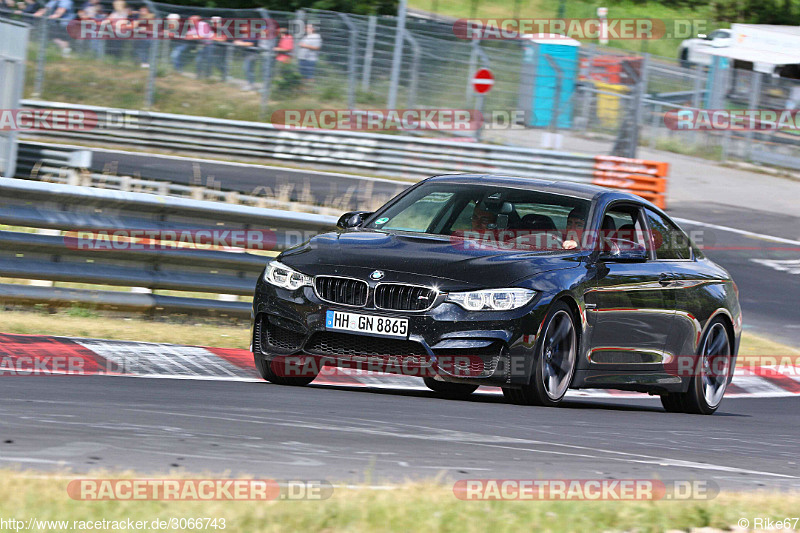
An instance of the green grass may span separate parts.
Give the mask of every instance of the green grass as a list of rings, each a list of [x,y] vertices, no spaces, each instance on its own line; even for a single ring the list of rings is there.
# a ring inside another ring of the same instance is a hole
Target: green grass
[[[800,503],[800,495],[796,493],[724,493],[709,501],[570,502],[460,501],[453,495],[452,482],[441,480],[401,483],[388,490],[374,490],[365,485],[348,488],[335,487],[331,498],[320,501],[283,501],[249,502],[214,501],[200,502],[122,501],[78,501],[68,498],[66,487],[70,480],[78,478],[140,478],[146,476],[132,472],[123,473],[97,472],[87,475],[22,472],[7,469],[0,471],[0,516],[4,518],[79,521],[100,520],[113,521],[182,518],[225,518],[227,531],[242,532],[323,531],[399,531],[486,532],[547,531],[553,532],[590,531],[628,531],[651,532],[708,527],[728,530],[742,518],[767,517],[774,519],[795,516]],[[14,444],[0,444],[3,450],[13,449]],[[171,473],[169,477],[186,478],[186,474]]]

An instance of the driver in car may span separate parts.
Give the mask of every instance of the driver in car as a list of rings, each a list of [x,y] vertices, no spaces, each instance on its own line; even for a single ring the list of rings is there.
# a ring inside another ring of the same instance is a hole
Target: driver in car
[[[567,218],[566,229],[562,246],[565,249],[574,249],[578,247],[581,240],[581,236],[586,224],[586,213],[582,207],[575,207],[570,212]]]
[[[471,224],[474,231],[496,230],[497,214],[487,210],[485,204],[479,203],[475,207],[471,217]]]

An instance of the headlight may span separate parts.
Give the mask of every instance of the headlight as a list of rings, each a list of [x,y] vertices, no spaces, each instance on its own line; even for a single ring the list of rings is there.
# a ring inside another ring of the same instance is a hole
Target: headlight
[[[465,292],[459,292],[449,293],[446,300],[452,302],[456,303],[465,309],[470,311],[489,310],[509,310],[518,308],[527,304],[533,297],[536,293],[532,290],[517,288],[508,288],[504,289],[493,289]]]
[[[265,281],[273,285],[290,290],[295,290],[301,287],[313,284],[311,277],[296,271],[277,261],[273,261],[268,264],[264,274]]]

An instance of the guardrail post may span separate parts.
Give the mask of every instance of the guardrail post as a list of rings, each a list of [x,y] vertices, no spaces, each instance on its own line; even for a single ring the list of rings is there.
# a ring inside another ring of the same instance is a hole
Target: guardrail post
[[[358,34],[357,28],[350,18],[350,17],[343,13],[337,13],[348,29],[349,33],[348,56],[348,109],[354,109],[355,107],[356,69],[357,38]]]
[[[39,46],[33,92],[32,96],[35,98],[40,98],[43,91],[44,73],[45,69],[48,27],[48,21],[47,16],[43,16],[40,18],[39,41]]]
[[[377,19],[376,15],[370,15],[368,21],[366,46],[364,60],[362,71],[361,90],[365,92],[369,90],[372,62],[374,50],[374,45],[376,29]]]

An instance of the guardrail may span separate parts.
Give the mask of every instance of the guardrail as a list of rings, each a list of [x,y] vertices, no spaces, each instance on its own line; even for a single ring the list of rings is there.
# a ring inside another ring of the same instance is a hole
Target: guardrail
[[[344,166],[380,174],[418,178],[436,174],[454,172],[477,172],[511,174],[518,176],[598,184],[627,190],[646,197],[661,207],[665,207],[667,164],[661,163],[507,146],[360,132],[332,130],[284,129],[271,124],[160,113],[152,113],[59,103],[25,100],[23,104],[26,108],[47,109],[73,109],[97,114],[99,124],[118,123],[120,115],[126,117],[127,128],[78,130],[36,130],[37,135],[143,148],[150,148],[208,154],[265,158],[286,161]]]
[[[303,241],[311,235],[329,230],[335,226],[336,217],[316,214],[291,212],[214,202],[5,178],[0,178],[0,224],[45,230],[45,234],[16,231],[0,231],[0,277],[143,288],[147,290],[169,290],[231,295],[251,295],[258,276],[269,257],[249,252],[244,241],[238,246],[228,243],[224,249],[190,249],[172,246],[129,246],[136,238],[108,241],[124,245],[82,247],[61,232],[110,232],[118,230],[158,231],[162,232],[252,230],[268,235],[270,250],[279,251]],[[221,315],[248,316],[251,308],[248,302],[116,291],[0,284],[0,301],[68,305],[74,302],[90,303],[96,306],[143,311],[194,312],[204,311]]]

